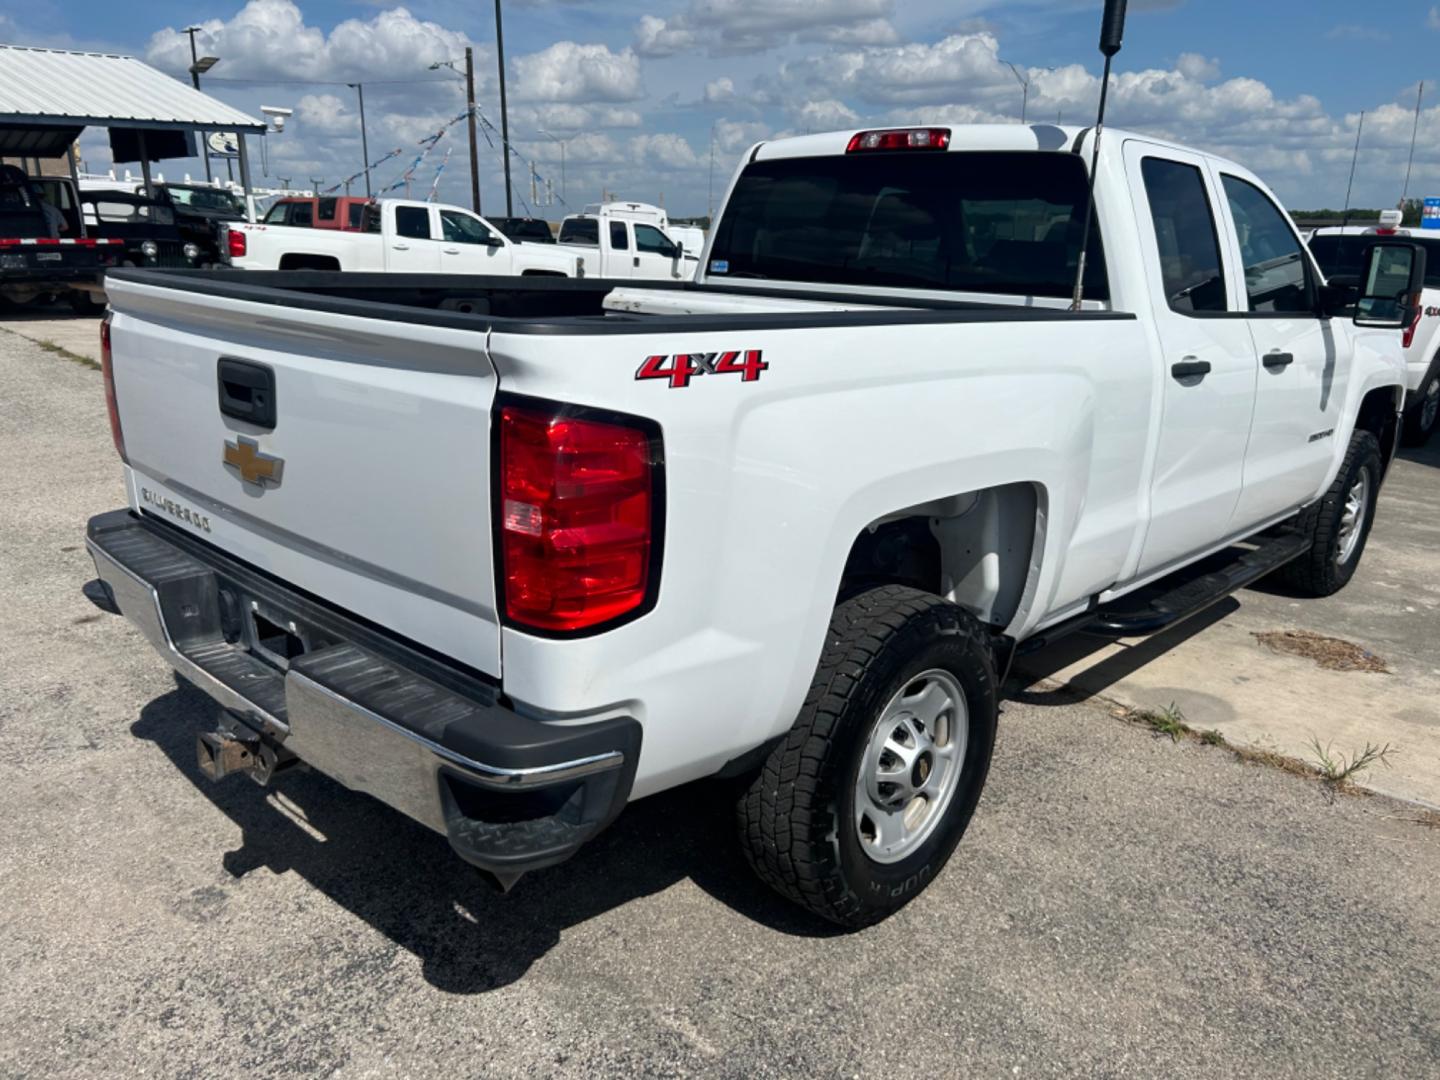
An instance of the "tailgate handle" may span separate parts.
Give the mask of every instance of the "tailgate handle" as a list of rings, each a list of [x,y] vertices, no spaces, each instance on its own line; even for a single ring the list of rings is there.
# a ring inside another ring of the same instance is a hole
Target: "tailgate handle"
[[[220,410],[223,415],[265,428],[274,428],[276,424],[276,400],[274,370],[266,365],[234,358],[221,357],[218,364],[217,377]]]

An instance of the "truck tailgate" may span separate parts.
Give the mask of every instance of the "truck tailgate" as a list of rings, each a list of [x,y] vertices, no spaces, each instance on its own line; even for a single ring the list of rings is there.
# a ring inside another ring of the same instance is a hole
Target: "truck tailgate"
[[[490,410],[497,386],[483,331],[288,308],[114,278],[110,279],[112,365],[133,507],[185,530],[289,584],[493,676],[501,670],[490,525]],[[274,428],[221,413],[220,359],[238,359],[248,371],[274,371]]]

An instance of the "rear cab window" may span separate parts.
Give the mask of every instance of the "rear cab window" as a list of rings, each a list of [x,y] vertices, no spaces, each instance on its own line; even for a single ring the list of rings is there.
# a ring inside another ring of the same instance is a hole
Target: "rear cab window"
[[[1194,165],[1157,157],[1147,157],[1142,160],[1141,171],[1155,233],[1160,262],[1161,280],[1169,308],[1181,314],[1226,311],[1228,301],[1218,232],[1201,170]]]
[[[431,239],[429,210],[425,207],[397,206],[395,210],[395,231],[398,236],[413,239]]]
[[[710,274],[822,284],[949,290],[1068,299],[1073,292],[1089,179],[1081,157],[1063,152],[951,151],[925,154],[903,152],[778,159],[749,163],[739,178],[716,232],[708,267]],[[1089,299],[1109,299],[1109,290],[1099,228],[1091,229],[1084,291]]]
[[[609,224],[610,244],[613,250],[628,250],[629,246],[628,235],[625,223],[614,221]]]
[[[599,246],[599,224],[597,220],[592,218],[577,218],[567,220],[562,223],[559,239],[560,243],[570,243],[594,246]]]

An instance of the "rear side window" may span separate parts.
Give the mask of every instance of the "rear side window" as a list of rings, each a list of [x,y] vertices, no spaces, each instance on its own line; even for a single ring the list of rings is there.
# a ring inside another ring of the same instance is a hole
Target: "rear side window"
[[[609,226],[611,247],[616,250],[628,250],[629,244],[626,226],[624,222],[611,222]]]
[[[1254,313],[1292,313],[1313,312],[1314,308],[1304,256],[1300,242],[1283,214],[1265,194],[1249,182],[1224,174],[1223,184],[1239,239],[1250,311]]]
[[[288,222],[291,226],[309,227],[313,226],[313,204],[306,202],[291,204]]]
[[[1227,303],[1220,248],[1213,214],[1200,170],[1194,166],[1170,160],[1148,157],[1142,161],[1142,174],[1156,235],[1163,288],[1170,309],[1185,314],[1204,311],[1225,311]]]
[[[425,207],[399,206],[396,209],[396,234],[402,237],[416,239],[431,239],[429,209]]]
[[[356,229],[360,228],[363,212],[365,208],[364,204],[360,203],[349,203],[348,210],[347,224],[350,229]]]
[[[318,216],[321,221],[335,221],[337,201],[336,197],[323,197],[318,200]]]
[[[562,223],[559,239],[561,243],[571,243],[598,246],[599,242],[598,220],[581,218],[567,220]]]
[[[1066,298],[1072,294],[1088,190],[1084,160],[1071,153],[974,151],[917,154],[904,152],[781,159],[747,164],[720,221],[709,258],[710,273],[817,283],[959,290],[1001,294]],[[1092,229],[1085,285],[1087,298],[1104,300],[1109,295],[1099,228]]]

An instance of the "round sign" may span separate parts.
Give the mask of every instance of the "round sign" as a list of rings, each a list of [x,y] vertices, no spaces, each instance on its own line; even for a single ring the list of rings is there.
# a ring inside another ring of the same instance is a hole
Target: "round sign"
[[[239,148],[237,135],[232,132],[213,132],[206,138],[211,153],[223,156],[238,156]]]

